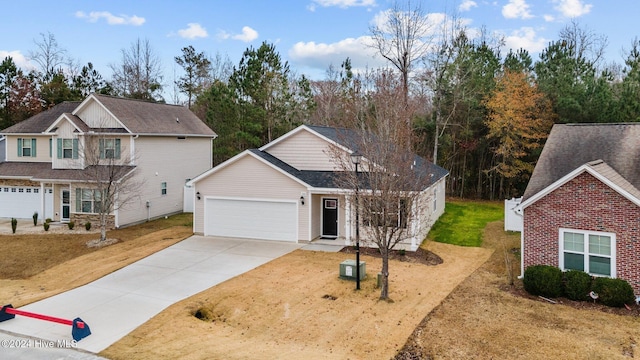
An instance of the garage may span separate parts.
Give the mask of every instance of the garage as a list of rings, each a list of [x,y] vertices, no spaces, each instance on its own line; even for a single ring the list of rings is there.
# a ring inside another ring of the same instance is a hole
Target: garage
[[[39,187],[13,186],[0,186],[0,218],[14,218],[27,219],[32,218],[34,212],[41,213],[41,196]],[[46,193],[45,199],[46,209],[46,213],[44,217],[39,213],[39,220],[47,217],[51,217],[53,212],[53,198],[51,189],[45,189]]]
[[[204,235],[283,241],[290,241],[297,242],[297,202],[260,200],[207,198],[205,204],[205,224]]]

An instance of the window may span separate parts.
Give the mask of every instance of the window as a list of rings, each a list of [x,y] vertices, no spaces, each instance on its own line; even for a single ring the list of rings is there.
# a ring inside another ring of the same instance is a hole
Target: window
[[[63,139],[59,138],[57,141],[57,159],[78,159],[78,139]]]
[[[100,213],[101,209],[102,200],[101,191],[94,189],[84,189],[76,188],[76,211],[82,213]]]
[[[11,192],[14,193],[16,192],[16,188],[11,188]]]
[[[105,139],[99,139],[100,157],[102,159],[120,159],[120,139],[107,138]]]
[[[24,191],[24,189],[23,188],[19,188],[18,191],[19,193],[23,193]]]
[[[382,198],[368,196],[363,198],[363,205],[366,209],[364,213],[370,216],[362,221],[365,226],[381,226],[406,228],[407,224],[407,218],[409,207],[409,200],[405,198],[396,199],[387,204]]]
[[[36,138],[17,138],[18,153],[18,157],[36,157]]]
[[[27,188],[26,191],[27,193],[31,193],[32,188],[31,190],[31,188]]]
[[[33,191],[33,193],[39,193],[39,189],[38,188],[34,188]]]
[[[564,270],[580,270],[596,276],[602,276],[615,277],[615,234],[608,233],[578,230],[560,229],[560,268]]]
[[[167,184],[166,182],[162,182],[161,185],[161,195],[167,195]]]

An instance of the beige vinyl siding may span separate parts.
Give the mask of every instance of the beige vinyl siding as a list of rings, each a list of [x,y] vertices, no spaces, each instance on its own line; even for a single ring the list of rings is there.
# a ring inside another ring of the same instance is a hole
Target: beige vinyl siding
[[[6,137],[7,147],[7,161],[32,162],[51,162],[52,159],[49,155],[49,142],[50,136],[45,136],[33,134],[26,134],[24,135],[11,135]],[[18,138],[25,139],[36,139],[36,157],[30,157],[18,156]]]
[[[327,141],[305,130],[300,131],[286,139],[267,148],[265,151],[294,167],[300,170],[310,170],[331,171],[337,169],[331,156],[330,145]]]
[[[82,160],[80,156],[80,150],[83,145],[80,139],[78,141],[78,159],[73,159],[57,158],[57,154],[58,148],[57,139],[74,139],[79,138],[75,131],[77,129],[67,120],[59,121],[59,125],[55,132],[55,136],[53,138],[52,161],[54,169],[79,169],[83,168]]]
[[[94,128],[123,128],[122,124],[118,121],[103,107],[93,100],[77,113],[75,114],[82,119],[89,127]]]
[[[117,218],[117,225],[122,226],[155,218],[173,213],[182,212],[184,187],[186,181],[210,169],[211,159],[211,140],[207,138],[193,138],[179,139],[172,137],[139,136],[135,141],[134,148],[136,168],[133,182],[142,184],[139,194],[134,200],[118,211]],[[161,195],[161,185],[165,181],[167,185],[167,195]],[[145,207],[148,200],[151,207]]]
[[[281,200],[296,201],[298,208],[298,241],[309,241],[309,233],[308,229],[309,217],[308,213],[309,209],[308,194],[306,187],[259,160],[248,154],[197,182],[194,191],[201,192],[203,200],[196,200],[194,208],[194,231],[199,234],[204,232],[204,196],[232,198],[240,198],[262,200]],[[302,192],[307,192],[305,205],[301,205],[299,200]]]

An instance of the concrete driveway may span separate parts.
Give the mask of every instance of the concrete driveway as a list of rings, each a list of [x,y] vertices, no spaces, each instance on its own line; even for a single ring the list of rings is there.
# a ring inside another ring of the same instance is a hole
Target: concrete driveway
[[[72,320],[78,316],[90,326],[91,335],[74,344],[77,348],[94,353],[100,352],[172,304],[250,270],[299,248],[300,244],[281,242],[194,236],[86,285],[25,306],[19,309]],[[56,342],[66,340],[71,342],[71,327],[16,315],[17,318],[0,323],[0,330]],[[8,349],[2,348],[3,353]]]

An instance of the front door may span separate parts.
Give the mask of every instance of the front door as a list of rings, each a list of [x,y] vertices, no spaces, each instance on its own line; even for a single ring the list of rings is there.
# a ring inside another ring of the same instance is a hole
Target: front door
[[[321,236],[324,238],[331,238],[335,239],[338,235],[338,199],[324,198],[323,201],[322,224],[322,232]]]
[[[62,190],[61,199],[61,207],[62,205],[61,212],[62,216],[61,217],[61,221],[69,221],[70,217],[70,191],[68,190]]]

